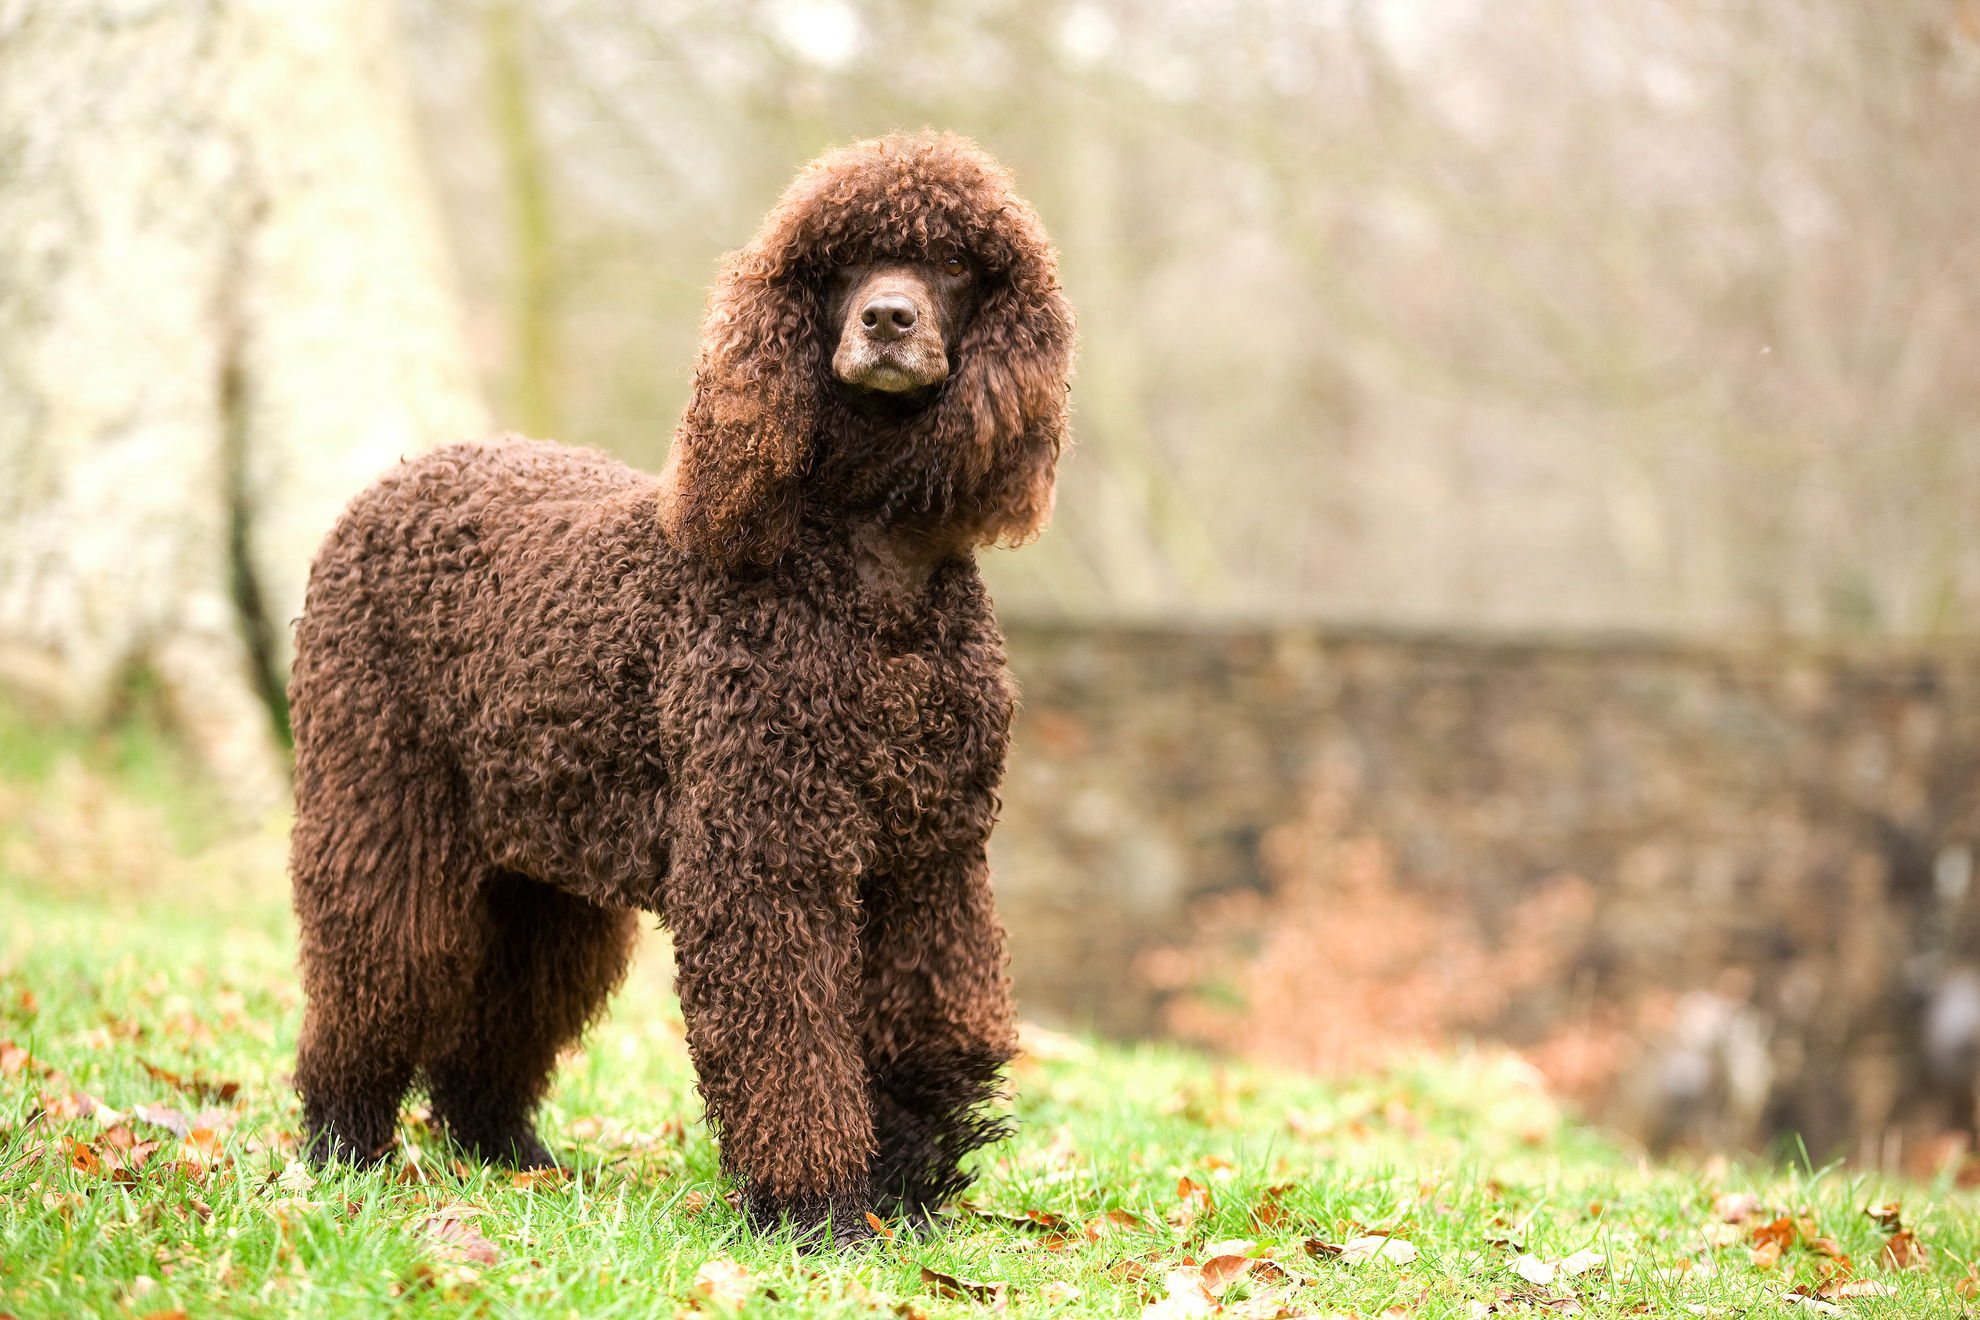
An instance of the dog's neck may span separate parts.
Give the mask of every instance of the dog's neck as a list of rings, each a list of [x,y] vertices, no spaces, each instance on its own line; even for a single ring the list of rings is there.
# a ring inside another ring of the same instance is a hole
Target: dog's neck
[[[897,608],[922,597],[937,566],[962,551],[953,537],[897,525],[888,525],[876,519],[861,519],[850,525],[849,534],[860,590],[876,602]]]

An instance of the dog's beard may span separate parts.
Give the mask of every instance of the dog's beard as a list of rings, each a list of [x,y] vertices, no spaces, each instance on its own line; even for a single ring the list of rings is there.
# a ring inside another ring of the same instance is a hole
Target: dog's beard
[[[875,344],[861,337],[848,335],[841,343],[833,358],[833,371],[838,380],[851,387],[889,395],[905,395],[935,387],[948,377],[950,370],[947,353],[941,344],[907,340],[885,345]]]
[[[952,517],[969,499],[972,483],[949,442],[938,437],[942,392],[937,388],[919,392],[924,397],[896,396],[861,397],[864,391],[847,390],[839,403],[844,412],[823,433],[836,438],[828,451],[819,453],[811,480],[848,511],[877,515],[884,521],[938,524]]]

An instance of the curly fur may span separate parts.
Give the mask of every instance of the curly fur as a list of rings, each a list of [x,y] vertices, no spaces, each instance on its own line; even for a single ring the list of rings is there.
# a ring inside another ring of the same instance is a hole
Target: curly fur
[[[961,138],[922,134],[860,143],[825,156],[796,179],[750,245],[727,261],[712,296],[691,399],[658,482],[597,453],[513,438],[452,446],[401,466],[354,501],[314,561],[292,683],[299,802],[292,860],[308,1003],[296,1075],[314,1155],[371,1161],[388,1150],[402,1093],[423,1078],[439,1121],[481,1155],[533,1165],[550,1159],[531,1124],[561,1048],[577,1038],[623,975],[639,910],[659,913],[674,933],[680,997],[709,1118],[754,1222],[856,1238],[868,1209],[929,1209],[966,1184],[961,1159],[1001,1131],[983,1108],[1012,1049],[1010,997],[985,860],[1012,713],[1001,640],[972,555],[977,546],[1031,536],[1047,515],[1064,426],[1073,327],[1042,227],[999,167]],[[966,249],[984,273],[981,294],[938,395],[915,408],[874,409],[832,378],[822,289],[839,262],[922,257]]]

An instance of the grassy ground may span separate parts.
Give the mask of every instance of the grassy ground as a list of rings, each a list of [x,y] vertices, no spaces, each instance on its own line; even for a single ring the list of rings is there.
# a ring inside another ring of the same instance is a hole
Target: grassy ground
[[[535,1180],[462,1165],[408,1113],[402,1162],[388,1172],[315,1178],[293,1160],[298,1107],[286,1080],[299,1014],[276,837],[219,850],[157,805],[174,777],[156,773],[150,806],[58,758],[20,767],[0,808],[0,1316],[39,1317],[900,1315],[1210,1316],[1761,1315],[1961,1316],[1980,1231],[1972,1194],[1837,1170],[1651,1166],[1618,1142],[1568,1125],[1514,1062],[1483,1054],[1423,1062],[1381,1077],[1326,1083],[1228,1067],[1176,1051],[1096,1046],[1039,1033],[1014,1076],[1020,1136],[986,1157],[975,1193],[934,1238],[881,1241],[838,1256],[800,1256],[788,1243],[751,1238],[726,1200],[694,1095],[662,956],[645,957],[607,1022],[566,1065],[542,1126],[577,1176]],[[1895,1201],[1905,1229],[1866,1213]]]

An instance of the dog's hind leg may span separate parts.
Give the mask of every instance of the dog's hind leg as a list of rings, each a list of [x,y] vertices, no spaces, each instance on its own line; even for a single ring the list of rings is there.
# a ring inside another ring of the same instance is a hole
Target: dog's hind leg
[[[479,960],[454,1024],[425,1064],[433,1108],[453,1138],[480,1157],[528,1168],[555,1163],[533,1128],[533,1114],[548,1087],[559,1051],[579,1037],[624,975],[637,933],[636,911],[607,908],[514,873],[497,870],[481,885]]]
[[[1014,1053],[1013,1009],[1004,960],[1004,934],[994,908],[986,863],[979,847],[908,875],[876,878],[867,888],[862,957],[866,1011],[866,1060],[873,1096],[877,1149],[873,1173],[875,1191],[888,1205],[912,1216],[925,1216],[968,1185],[961,1163],[970,1152],[1007,1134],[1008,1122],[987,1107],[997,1091],[1001,1069]]]
[[[463,903],[467,889],[449,876],[450,832],[439,813],[419,813],[408,796],[386,793],[341,793],[329,804],[330,789],[304,777],[294,838],[295,905],[300,927],[303,976],[307,1000],[295,1078],[304,1103],[306,1153],[313,1159],[374,1163],[391,1148],[400,1099],[410,1082],[422,1046],[451,1016],[462,964],[476,935]]]

